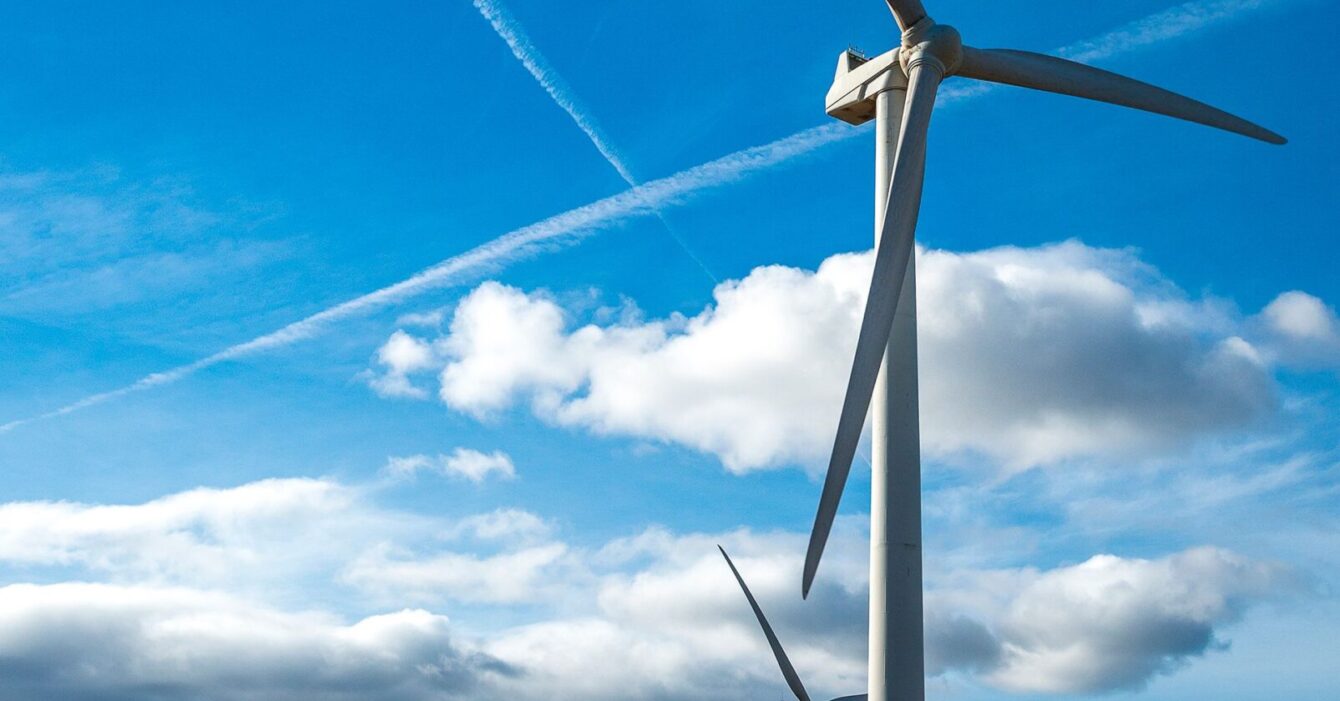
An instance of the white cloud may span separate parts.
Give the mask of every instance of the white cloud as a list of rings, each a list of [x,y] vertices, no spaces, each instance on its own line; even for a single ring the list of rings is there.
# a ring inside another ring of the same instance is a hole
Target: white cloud
[[[1299,291],[1291,291],[1280,295],[1267,306],[1263,312],[1273,329],[1282,335],[1302,341],[1333,341],[1337,335],[1337,330],[1340,326],[1334,311],[1326,307],[1320,299]]]
[[[436,519],[378,508],[367,491],[328,480],[287,479],[260,481],[228,489],[196,489],[133,505],[94,505],[63,502],[14,502],[0,505],[0,562],[13,578],[29,572],[46,580],[56,576],[99,579],[120,583],[189,586],[220,589],[281,602],[310,600],[316,582],[339,582],[361,594],[374,593],[394,603],[409,598],[427,601],[512,601],[528,597],[545,567],[564,553],[565,546],[551,539],[552,527],[533,513],[506,508],[453,520]],[[420,594],[435,582],[443,586],[431,596]],[[476,552],[482,547],[495,552],[482,555]],[[487,585],[483,594],[472,588]]]
[[[520,603],[540,600],[557,580],[570,587],[570,577],[558,578],[558,570],[569,550],[564,544],[550,542],[488,556],[449,552],[425,555],[389,548],[378,548],[362,554],[345,568],[341,576],[343,580],[365,591],[373,593],[388,601],[439,602],[446,600],[481,603]]]
[[[484,683],[516,673],[508,665],[455,639],[446,618],[416,609],[369,617],[348,626],[327,615],[276,611],[223,595],[178,588],[135,587],[69,583],[45,586],[13,585],[0,588],[0,690],[5,698],[122,699],[176,699],[205,698],[240,701],[453,699],[471,698]]]
[[[397,326],[426,327],[434,328],[440,326],[445,317],[445,312],[441,309],[435,309],[431,311],[407,313],[397,317],[396,322]]]
[[[675,533],[658,527],[588,549],[555,540],[552,526],[530,512],[504,509],[456,520],[418,518],[369,504],[369,493],[323,480],[270,480],[227,490],[193,490],[136,505],[114,506],[19,502],[0,506],[0,560],[8,566],[61,562],[103,582],[0,587],[0,694],[7,697],[144,698],[151,690],[165,698],[537,699],[556,698],[669,700],[775,693],[780,679],[748,607],[714,547],[724,542],[755,591],[813,692],[852,693],[863,687],[866,519],[845,517],[838,522],[818,586],[805,603],[797,595],[804,534],[783,532]],[[1251,606],[1291,585],[1282,569],[1206,547],[1152,560],[1100,556],[1072,567],[957,571],[928,592],[928,670],[969,676],[1009,690],[1086,691],[1132,688],[1222,645],[1223,630]],[[468,603],[510,613],[466,639],[439,614],[399,610],[411,601],[445,605]],[[348,619],[306,610],[341,584],[357,589],[361,606],[384,602],[393,613]],[[247,598],[243,583],[225,569],[266,582]]]
[[[919,276],[924,439],[932,451],[981,450],[1016,467],[1089,455],[1134,456],[1182,449],[1198,437],[1248,426],[1274,409],[1274,382],[1234,323],[1214,300],[1194,301],[1128,251],[1093,249],[1074,242],[1035,249],[1001,248],[969,254],[930,252],[923,255],[925,274]]]
[[[1261,316],[1270,348],[1285,362],[1306,367],[1340,367],[1340,320],[1335,311],[1319,298],[1301,291],[1289,291],[1278,296],[1262,311]]]
[[[506,453],[496,450],[491,453],[485,453],[471,449],[458,447],[449,455],[428,456],[422,454],[390,458],[384,470],[391,478],[406,479],[414,477],[419,471],[430,470],[446,476],[465,480],[478,484],[495,475],[500,479],[513,479],[516,475],[514,463]]]
[[[697,698],[729,693],[745,696],[775,689],[781,681],[760,628],[712,543],[725,542],[812,693],[856,693],[863,687],[866,591],[860,534],[851,529],[837,539],[834,562],[825,562],[822,589],[802,604],[796,594],[804,539],[792,534],[675,535],[659,530],[606,546],[605,558],[652,558],[630,573],[607,574],[600,581],[596,614],[533,624],[508,631],[487,643],[489,652],[526,670],[501,686],[520,698],[540,697],[547,690],[564,689],[586,699]],[[971,677],[1008,692],[1097,693],[1142,687],[1158,675],[1171,673],[1203,655],[1226,649],[1223,631],[1252,606],[1289,590],[1294,585],[1287,570],[1215,548],[1196,548],[1153,560],[1100,555],[1080,564],[1045,571],[1014,569],[957,572],[953,588],[932,588],[927,597],[927,670],[932,676]]]
[[[532,541],[548,537],[554,528],[549,523],[533,513],[517,509],[498,509],[491,512],[468,517],[461,520],[453,532],[456,535],[468,535],[479,540],[489,541],[506,540]]]
[[[1000,667],[986,676],[993,684],[1019,692],[1081,693],[1140,688],[1157,674],[1171,672],[1194,657],[1225,645],[1216,635],[1218,627],[1236,621],[1248,605],[1272,595],[1289,582],[1283,569],[1213,548],[1198,548],[1156,560],[1126,559],[1108,555],[1097,556],[1079,565],[1038,574],[1013,599],[996,626],[1002,647]]]
[[[413,385],[409,378],[410,374],[432,367],[435,363],[432,346],[402,331],[398,330],[377,350],[377,362],[385,369],[380,374],[370,371],[363,374],[370,387],[380,396],[387,397],[426,398],[427,391]]]
[[[1274,408],[1274,382],[1255,348],[1240,336],[1240,324],[1214,300],[1194,301],[1128,251],[1096,249],[1072,242],[1030,249],[1008,247],[972,253],[920,251],[918,272],[923,440],[926,449],[943,456],[966,450],[982,452],[1014,469],[1087,456],[1138,456],[1182,449],[1202,436],[1247,426]],[[816,464],[827,455],[851,356],[870,265],[869,253],[829,257],[815,273],[781,266],[759,267],[742,280],[726,282],[714,290],[715,304],[693,318],[639,319],[570,329],[565,313],[552,299],[490,282],[480,286],[460,303],[447,334],[434,342],[447,363],[441,373],[441,399],[453,408],[484,417],[526,397],[537,414],[552,422],[601,433],[675,442],[716,455],[734,472],[794,462]]]
[[[327,480],[278,479],[258,481],[230,489],[198,488],[135,505],[95,505],[65,502],[13,502],[0,505],[0,562],[19,568],[71,568],[121,581],[179,582],[262,590],[280,580],[329,567],[347,557],[349,549],[370,546],[376,539],[391,537],[422,527],[411,517],[384,512],[367,503],[358,490]]]
[[[515,469],[510,457],[498,450],[488,454],[468,449],[458,448],[444,461],[443,466],[448,475],[457,476],[478,483],[495,473],[502,478],[515,478]]]
[[[740,531],[718,534],[677,534],[658,528],[611,542],[588,556],[600,576],[587,587],[596,604],[592,610],[509,629],[487,641],[486,649],[501,660],[525,661],[523,673],[498,685],[511,698],[540,698],[550,695],[598,700],[645,699],[754,698],[776,695],[782,682],[764,638],[746,602],[715,546],[724,542],[761,601],[812,692],[855,693],[864,687],[864,544],[854,536],[859,522],[843,519],[825,563],[826,576],[806,603],[798,596],[800,556],[805,541],[799,534]]]

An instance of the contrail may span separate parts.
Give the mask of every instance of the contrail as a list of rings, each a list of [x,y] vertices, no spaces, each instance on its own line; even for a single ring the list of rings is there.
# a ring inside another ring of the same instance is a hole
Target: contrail
[[[843,125],[831,124],[813,128],[767,144],[739,151],[718,159],[642,185],[515,230],[482,245],[434,265],[405,280],[345,302],[288,325],[276,331],[230,347],[194,362],[144,377],[127,386],[85,398],[46,413],[0,425],[0,434],[34,421],[60,416],[130,394],[173,382],[220,363],[297,342],[314,336],[330,323],[390,305],[551,248],[570,245],[600,229],[614,226],[636,217],[652,214],[660,208],[678,205],[696,193],[724,185],[863,132]]]
[[[1244,13],[1279,3],[1281,0],[1193,0],[1133,22],[1106,34],[1059,49],[1056,53],[1068,59],[1083,62],[1095,61],[1126,53],[1168,40],[1178,38],[1224,21],[1236,18]]]
[[[1090,63],[1128,53],[1166,41],[1183,37],[1250,12],[1272,5],[1280,4],[1285,0],[1192,0],[1126,24],[1112,31],[1056,49],[1051,53],[1077,62]],[[1001,86],[977,82],[952,86],[943,90],[938,104],[946,104],[982,95],[1000,88]]]
[[[271,333],[225,349],[203,359],[162,372],[150,374],[123,388],[92,395],[45,413],[0,424],[0,434],[35,421],[61,416],[127,395],[174,382],[214,365],[310,338],[335,321],[390,305],[549,248],[573,244],[598,230],[681,203],[693,194],[729,183],[864,132],[838,123],[812,128],[773,142],[744,150],[625,191],[513,231],[459,255],[447,259],[403,281],[321,311]],[[1095,38],[1075,43],[1056,52],[1072,58],[1090,60],[1108,58],[1159,42],[1178,38],[1282,0],[1197,0],[1171,8]],[[1171,21],[1176,30],[1150,30],[1155,21]],[[956,99],[972,97],[980,93],[961,90]]]
[[[474,0],[473,4],[508,46],[513,54],[559,107],[563,109],[584,133],[599,152],[630,186],[636,186],[637,182],[627,165],[608,142],[600,128],[572,96],[573,92],[559,74],[551,68],[512,16],[500,5],[492,0]]]
[[[630,187],[636,187],[641,183],[606,137],[594,119],[575,97],[575,93],[557,71],[550,66],[513,16],[497,0],[474,0],[473,4],[507,45],[515,57],[560,108],[564,110],[604,158]],[[659,210],[655,214],[671,237],[714,283],[718,282],[717,278],[680,235],[676,233]]]

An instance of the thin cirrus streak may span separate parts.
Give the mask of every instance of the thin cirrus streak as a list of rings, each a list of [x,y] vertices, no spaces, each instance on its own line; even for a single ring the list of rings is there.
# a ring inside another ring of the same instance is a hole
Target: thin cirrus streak
[[[1282,4],[1286,0],[1191,0],[1126,24],[1112,31],[1056,49],[1053,54],[1076,62],[1089,63],[1128,53],[1169,40],[1176,39],[1268,6]],[[975,81],[967,84],[949,86],[942,90],[936,103],[940,106],[979,96],[1002,86]]]
[[[235,359],[298,342],[316,335],[330,323],[391,305],[553,247],[573,244],[598,230],[678,204],[694,194],[730,183],[862,132],[842,125],[832,124],[809,129],[770,143],[739,151],[710,162],[644,184],[510,232],[466,252],[447,259],[400,282],[336,305],[279,329],[188,364],[146,376],[122,388],[93,395],[43,414],[0,425],[2,433],[34,421],[57,417],[133,393],[175,382],[206,368]]]
[[[809,129],[762,146],[746,149],[523,227],[437,264],[405,280],[335,306],[288,325],[276,331],[230,347],[200,360],[147,376],[121,388],[89,396],[49,412],[0,424],[0,434],[35,421],[58,417],[137,392],[176,382],[201,370],[231,360],[298,342],[317,334],[332,322],[400,302],[422,293],[452,284],[463,278],[539,252],[543,248],[575,243],[596,230],[682,202],[690,195],[731,182],[863,132],[836,123]],[[1184,36],[1284,0],[1194,0],[1136,21],[1111,32],[1058,49],[1057,53],[1074,59],[1099,60]],[[957,103],[984,93],[971,87],[941,97]],[[1158,21],[1177,29],[1150,29]]]
[[[1246,12],[1280,4],[1284,0],[1193,0],[1132,22],[1118,29],[1089,40],[1079,42],[1058,50],[1057,55],[1079,62],[1096,61],[1183,36],[1215,24],[1238,17]]]
[[[561,109],[568,115],[601,155],[630,187],[636,187],[641,183],[633,174],[631,169],[610,143],[596,122],[574,96],[573,92],[558,72],[550,66],[513,16],[497,0],[474,0],[473,4],[499,37],[506,43],[514,56]],[[659,210],[654,210],[655,214],[673,240],[698,267],[716,284],[718,279],[681,236],[676,233]]]

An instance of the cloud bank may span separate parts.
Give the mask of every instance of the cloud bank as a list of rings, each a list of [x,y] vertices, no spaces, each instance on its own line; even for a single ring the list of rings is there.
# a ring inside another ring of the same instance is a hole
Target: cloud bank
[[[1128,251],[1099,249],[1069,242],[1030,249],[1007,247],[969,253],[923,250],[918,253],[919,339],[923,448],[944,457],[966,452],[984,454],[1011,470],[1087,457],[1125,459],[1182,450],[1202,437],[1249,426],[1272,411],[1276,401],[1270,366],[1246,335],[1248,326],[1217,299],[1193,299]],[[728,469],[739,472],[785,464],[816,464],[827,455],[856,336],[871,263],[870,254],[841,254],[825,260],[815,272],[769,265],[715,288],[713,305],[693,316],[646,319],[629,309],[617,323],[577,325],[559,304],[542,292],[528,293],[496,283],[483,283],[458,304],[448,330],[437,338],[411,340],[422,356],[438,358],[440,399],[450,407],[483,418],[521,402],[552,423],[602,434],[677,443],[718,457]],[[384,376],[410,382],[398,365],[385,364]]]
[[[515,669],[494,657],[457,642],[447,618],[416,609],[372,616],[347,625],[325,614],[277,611],[223,595],[185,589],[69,583],[43,586],[18,584],[0,588],[0,689],[10,699],[60,698],[81,700],[182,699],[206,698],[237,701],[472,699],[487,682],[515,674]]]
[[[658,527],[584,548],[563,542],[550,524],[530,513],[505,509],[456,520],[428,519],[378,507],[369,491],[323,480],[271,480],[224,490],[194,490],[132,505],[69,505],[61,512],[45,502],[5,503],[0,562],[10,571],[37,561],[63,561],[77,580],[53,584],[11,583],[0,587],[0,692],[5,698],[140,699],[506,699],[681,700],[774,694],[779,682],[770,654],[746,603],[713,546],[724,542],[762,603],[811,689],[835,694],[860,692],[865,672],[865,519],[840,519],[823,576],[808,603],[795,596],[805,534],[784,532],[675,533]],[[1085,693],[1136,688],[1228,646],[1225,630],[1254,606],[1293,590],[1288,570],[1210,546],[1147,559],[1102,555],[1050,569],[959,569],[932,581],[927,596],[928,673],[1018,692]],[[263,562],[272,577],[267,587],[247,594],[227,569],[261,569],[246,553],[297,553],[323,542],[324,556]],[[295,539],[289,517],[296,513],[324,528],[353,518],[363,538]],[[351,587],[370,611],[350,616],[312,609],[334,588]],[[447,611],[464,605],[512,613],[459,623],[438,612],[403,608],[406,601]],[[197,562],[219,557],[228,568],[145,567],[144,560]],[[59,535],[18,547],[21,536],[45,530]]]

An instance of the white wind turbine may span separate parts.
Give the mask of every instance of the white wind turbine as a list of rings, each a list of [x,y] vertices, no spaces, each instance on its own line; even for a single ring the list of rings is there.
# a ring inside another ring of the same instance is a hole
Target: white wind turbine
[[[947,77],[958,76],[1075,96],[1187,120],[1275,144],[1285,144],[1282,136],[1221,110],[1152,85],[1064,59],[1018,50],[976,49],[962,44],[958,31],[933,22],[919,0],[886,0],[902,33],[900,46],[871,60],[848,51],[840,55],[835,81],[826,97],[827,114],[855,125],[876,119],[876,261],[844,403],[804,565],[802,595],[807,598],[836,513],[866,417],[873,399],[868,698],[872,701],[923,701],[924,693],[920,471],[917,372],[914,234],[922,192],[927,133],[939,86]],[[801,701],[810,700],[756,602],[731,563],[792,690]]]

